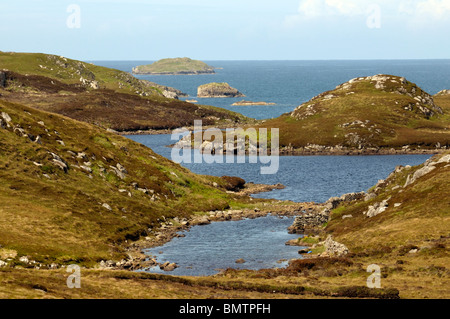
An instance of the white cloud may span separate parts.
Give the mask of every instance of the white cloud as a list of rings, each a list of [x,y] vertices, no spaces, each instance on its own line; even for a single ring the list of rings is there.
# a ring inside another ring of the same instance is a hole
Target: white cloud
[[[424,1],[408,1],[404,3],[399,7],[399,11],[413,16],[417,18],[423,18],[444,19],[449,18],[450,14],[450,0],[428,0]]]
[[[366,13],[367,9],[374,1],[372,0],[301,0],[298,9],[299,14],[308,17],[314,17],[335,15],[352,16],[360,15]]]
[[[369,17],[373,12],[374,5],[378,9],[378,12],[388,21],[398,24],[405,24],[412,28],[420,28],[428,26],[436,26],[436,22],[450,20],[450,0],[351,0],[300,0],[297,13],[285,17],[284,26],[288,28],[293,28],[299,25],[304,25],[310,20],[327,17],[351,18],[360,17]]]
[[[305,17],[315,17],[336,15],[345,16],[354,16],[367,14],[369,6],[378,5],[388,14],[395,15],[402,13],[415,17],[421,17],[425,16],[437,19],[442,19],[450,17],[450,0],[399,0],[395,1],[389,0],[300,0],[298,11],[298,15]]]

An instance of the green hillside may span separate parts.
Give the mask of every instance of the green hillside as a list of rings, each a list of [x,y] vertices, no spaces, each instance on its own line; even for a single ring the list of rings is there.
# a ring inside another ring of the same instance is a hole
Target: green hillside
[[[192,126],[195,119],[202,119],[205,125],[218,125],[246,121],[245,117],[237,113],[210,106],[197,105],[178,100],[184,94],[178,90],[147,81],[138,79],[125,72],[53,55],[33,53],[10,53],[0,52],[0,72],[6,80],[0,86],[0,93],[3,99],[14,102],[65,115],[75,119],[120,131],[131,131],[155,129],[171,129],[184,126]]]
[[[265,121],[263,127],[278,127],[280,131],[280,144],[285,150],[296,149],[301,152],[310,149],[330,151],[337,151],[341,149],[401,149],[404,145],[411,149],[433,149],[437,147],[450,146],[450,123],[448,115],[450,111],[448,107],[434,101],[433,97],[414,84],[401,77],[386,75],[378,75],[370,77],[357,78],[338,86],[336,89],[322,93],[296,108],[293,112],[272,120]]]
[[[55,114],[48,113],[17,104],[0,101],[0,226],[0,258],[9,251],[13,251],[17,259],[24,255],[46,264],[54,261],[64,263],[72,261],[88,263],[123,257],[128,242],[147,235],[152,227],[159,227],[159,219],[189,216],[194,212],[226,208],[234,200],[220,188],[224,183],[220,178],[196,175],[166,159],[140,144],[90,125]],[[219,188],[212,186],[217,183]]]

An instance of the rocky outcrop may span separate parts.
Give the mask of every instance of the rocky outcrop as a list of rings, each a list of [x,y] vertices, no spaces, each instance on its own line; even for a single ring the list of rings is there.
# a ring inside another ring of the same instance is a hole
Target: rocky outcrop
[[[436,165],[443,163],[449,163],[450,161],[450,154],[448,154],[443,156],[436,160],[435,158],[430,159],[425,162],[423,167],[417,170],[411,175],[411,174],[407,176],[407,179],[403,187],[405,188],[406,187],[412,184],[418,179],[426,175],[436,169]]]
[[[345,202],[349,202],[358,200],[362,199],[366,196],[366,192],[360,192],[358,193],[351,193],[345,194],[339,197],[332,197],[325,202],[325,207],[329,210],[331,210],[337,208],[340,203]]]
[[[327,209],[319,212],[315,211],[309,212],[304,212],[300,215],[296,217],[292,225],[288,228],[289,234],[313,234],[319,232],[321,226],[329,221],[330,213]]]
[[[450,90],[442,90],[438,92],[435,96],[437,96],[450,95]]]
[[[100,88],[98,81],[94,80],[84,79],[86,78],[80,77],[80,81],[82,85],[88,87],[92,89],[97,90]],[[95,79],[95,76],[94,77]]]
[[[372,188],[364,198],[365,201],[370,201],[375,199],[380,191],[387,188],[392,182],[398,174],[403,173],[406,175],[406,182],[402,185],[396,185],[392,186],[392,190],[394,191],[398,189],[405,188],[415,183],[419,179],[434,171],[436,169],[441,165],[450,163],[450,154],[444,154],[446,155],[436,156],[429,159],[419,168],[412,172],[407,173],[412,169],[411,166],[397,166],[393,172],[384,180],[379,180],[377,184]],[[394,203],[390,205],[391,196],[369,206],[362,214],[370,218],[372,218],[386,211],[390,207],[400,207],[403,203]]]
[[[231,87],[228,83],[208,83],[210,84],[205,84],[198,87],[197,97],[202,98],[222,98],[241,97],[246,96],[240,92],[236,89]]]
[[[324,243],[325,251],[329,256],[333,256],[340,257],[347,255],[349,251],[347,247],[344,244],[334,241],[332,236],[330,234],[325,241]]]
[[[324,224],[328,222],[330,218],[331,211],[339,206],[343,202],[350,202],[360,200],[366,196],[366,192],[360,192],[358,193],[351,193],[345,194],[339,197],[333,197],[331,198],[321,206],[317,206],[315,209],[308,211],[303,211],[302,214],[296,217],[293,223],[288,229],[289,233],[294,234],[315,234],[320,233]]]
[[[365,215],[370,218],[374,217],[382,213],[389,207],[389,202],[388,204],[389,199],[386,199],[379,203],[375,203],[375,204],[368,207],[368,211],[362,213]]]

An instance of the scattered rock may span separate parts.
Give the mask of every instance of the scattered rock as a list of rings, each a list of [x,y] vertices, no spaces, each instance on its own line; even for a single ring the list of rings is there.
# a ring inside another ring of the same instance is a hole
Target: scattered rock
[[[412,184],[418,179],[434,170],[437,167],[430,165],[425,165],[425,166],[417,170],[412,176],[410,175],[408,175],[407,180],[404,185],[403,187],[405,188],[410,185]]]
[[[373,205],[369,206],[368,211],[363,213],[365,215],[370,218],[373,217],[374,217],[384,212],[388,207],[389,206],[388,201],[390,199],[385,199],[380,203],[376,203]]]
[[[347,255],[349,250],[348,249],[345,245],[337,242],[333,240],[333,238],[330,234],[325,241],[324,245],[326,252],[327,253],[331,256],[336,256],[341,257]]]
[[[113,171],[116,176],[123,180],[124,179],[126,178],[126,174],[128,174],[127,170],[119,163],[115,166],[117,167],[111,166],[110,167]]]
[[[110,211],[112,210],[112,209],[109,204],[105,203],[101,205],[103,206],[102,207]]]
[[[196,222],[196,225],[207,225],[211,223],[211,222],[208,217],[204,216],[200,217]]]
[[[63,160],[53,159],[53,163],[61,169],[66,173],[67,173],[68,169],[68,168],[67,164],[62,161]]]
[[[6,112],[2,112],[1,115],[1,116],[6,123],[10,123],[12,120],[10,116]]]
[[[33,141],[36,143],[42,145],[42,141],[40,136],[37,136],[35,140]]]
[[[246,262],[243,258],[239,258],[241,259],[237,259],[235,262],[235,263],[240,264],[242,264]]]
[[[338,207],[340,203],[345,202],[349,202],[356,201],[362,199],[366,196],[366,192],[360,192],[358,193],[351,193],[345,194],[339,197],[332,197],[325,202],[325,207],[330,210],[334,209]]]
[[[160,264],[160,269],[166,271],[172,271],[179,267],[178,266],[176,263],[175,263],[166,262],[161,265]]]
[[[19,258],[19,261],[24,263],[27,264],[29,263],[29,261],[28,257],[24,256],[23,256]]]
[[[88,166],[82,165],[79,167],[88,173],[92,173],[92,169]]]

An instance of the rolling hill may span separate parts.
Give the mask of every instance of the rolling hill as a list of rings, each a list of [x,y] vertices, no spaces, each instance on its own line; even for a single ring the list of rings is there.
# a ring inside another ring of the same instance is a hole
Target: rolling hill
[[[49,113],[25,106],[0,100],[0,214],[0,260],[12,253],[16,261],[23,256],[47,264],[55,262],[64,264],[73,261],[92,265],[101,260],[122,258],[131,242],[151,233],[153,227],[160,227],[161,220],[186,217],[196,212],[227,208],[233,200],[233,196],[226,193],[222,187],[226,183],[220,178],[197,175],[162,157],[140,144],[92,125],[55,114]]]
[[[374,75],[376,76],[356,78],[340,85],[335,89],[321,94],[302,104],[292,112],[275,119],[265,121],[262,127],[276,127],[280,129],[280,145],[284,153],[341,153],[345,154],[350,150],[358,150],[375,153],[382,151],[417,150],[437,149],[450,146],[450,123],[448,115],[450,111],[448,104],[442,105],[439,98],[436,103],[433,97],[414,84],[401,77],[389,75]]]
[[[178,90],[147,81],[137,79],[128,73],[54,55],[31,53],[10,53],[0,52],[0,92],[2,99],[65,115],[72,118],[114,130],[130,132],[141,130],[162,129],[170,129],[193,125],[194,120],[201,119],[205,125],[216,125],[225,124],[232,125],[237,122],[246,121],[245,117],[237,113],[210,106],[197,105],[178,100],[178,96],[184,95]]]

